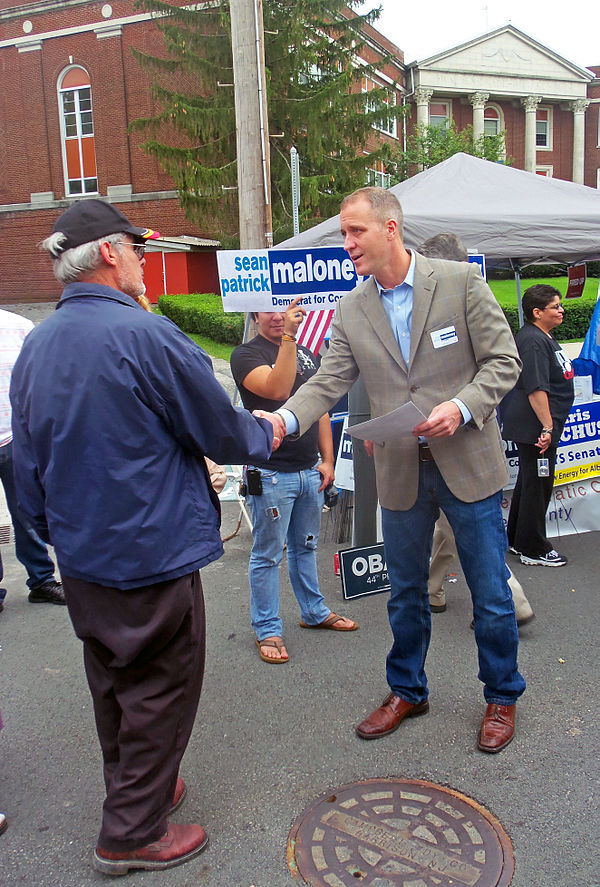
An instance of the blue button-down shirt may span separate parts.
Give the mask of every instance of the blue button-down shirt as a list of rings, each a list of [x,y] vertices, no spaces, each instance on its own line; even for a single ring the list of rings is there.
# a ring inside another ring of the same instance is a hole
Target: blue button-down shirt
[[[410,355],[411,331],[416,255],[414,251],[409,251],[411,256],[410,264],[406,275],[403,281],[392,289],[384,289],[374,276],[373,278],[381,298],[383,306],[401,351],[404,360],[408,368]],[[294,414],[288,410],[283,408],[276,411],[281,414],[286,424],[287,434],[295,433],[298,429],[298,421]],[[458,398],[451,398],[461,411],[463,423],[468,422],[471,418],[471,413],[465,404]]]
[[[399,346],[406,365],[408,366],[410,354],[410,344],[415,266],[415,253],[412,251],[410,264],[404,281],[392,289],[385,290],[378,281],[374,278],[375,283],[379,292],[383,306]]]

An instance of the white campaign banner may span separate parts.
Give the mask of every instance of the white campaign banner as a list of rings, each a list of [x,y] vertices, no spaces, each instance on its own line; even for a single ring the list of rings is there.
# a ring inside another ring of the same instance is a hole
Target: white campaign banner
[[[575,483],[564,484],[555,488],[546,516],[546,533],[549,538],[559,538],[563,536],[587,532],[600,529],[600,478],[593,478]],[[506,524],[512,497],[512,491],[504,491],[502,503],[503,516]]]
[[[353,492],[354,490],[354,477],[352,451],[352,439],[348,431],[348,418],[347,415],[344,419],[338,452],[335,467],[335,482],[338,488]]]
[[[344,294],[355,288],[359,281],[353,263],[344,249],[340,247],[289,250],[223,250],[217,252],[217,261],[224,312],[237,312],[262,311],[269,312],[285,310],[292,300],[301,295],[303,307],[308,311],[333,309]]]
[[[567,419],[557,450],[554,485],[558,486],[590,479],[600,475],[600,401],[590,401],[573,406]],[[517,445],[511,441],[504,441],[505,451],[510,477],[505,489],[513,489],[517,479],[519,463]]]

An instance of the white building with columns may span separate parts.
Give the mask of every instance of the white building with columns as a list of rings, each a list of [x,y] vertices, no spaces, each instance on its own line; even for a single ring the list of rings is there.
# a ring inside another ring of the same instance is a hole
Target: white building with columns
[[[407,100],[413,103],[411,128],[428,125],[448,126],[453,121],[459,130],[470,124],[476,136],[505,132],[505,156],[511,158],[514,166],[539,174],[597,186],[597,169],[600,165],[598,118],[598,101],[589,100],[590,85],[596,78],[592,71],[582,68],[563,58],[511,25],[507,25],[492,32],[424,60],[407,65]],[[591,134],[586,143],[586,125]],[[595,148],[598,158],[590,156]]]

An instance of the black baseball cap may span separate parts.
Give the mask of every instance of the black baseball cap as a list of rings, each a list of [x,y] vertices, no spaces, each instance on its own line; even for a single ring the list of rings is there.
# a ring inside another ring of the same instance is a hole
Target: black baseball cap
[[[61,243],[59,248],[61,252],[99,239],[112,234],[121,233],[129,234],[138,242],[143,242],[149,239],[157,239],[161,233],[148,228],[135,227],[116,207],[100,199],[89,198],[75,202],[57,219],[53,226],[52,233],[63,233],[67,239]]]

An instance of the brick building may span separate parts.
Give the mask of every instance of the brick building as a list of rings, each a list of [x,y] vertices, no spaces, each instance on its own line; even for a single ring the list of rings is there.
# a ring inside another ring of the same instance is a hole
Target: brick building
[[[156,113],[147,78],[131,54],[132,47],[154,56],[163,53],[164,43],[149,14],[135,11],[133,0],[111,0],[111,4],[86,0],[35,0],[16,5],[13,0],[0,1],[0,302],[53,300],[60,294],[46,258],[36,246],[49,232],[54,220],[72,200],[88,195],[102,196],[119,206],[135,223],[156,228],[168,239],[167,250],[199,252],[207,236],[236,230],[236,219],[224,215],[208,220],[204,230],[186,220],[171,180],[154,158],[140,151],[141,133],[127,133],[130,121]],[[364,148],[366,155],[381,138],[401,146],[416,123],[456,121],[459,128],[471,122],[478,132],[506,131],[506,152],[519,168],[600,186],[600,132],[598,114],[600,103],[600,69],[581,69],[550,51],[510,25],[424,61],[405,66],[402,51],[373,27],[365,26],[363,56],[356,64],[377,62],[390,52],[395,60],[378,68],[375,76],[362,76],[361,90],[367,92],[377,85],[389,86],[391,104],[409,104],[412,109],[405,124],[383,119]],[[175,281],[198,281],[205,271],[188,267],[180,254],[171,258]],[[168,260],[154,256],[148,261],[148,276],[166,286]],[[390,179],[382,167],[366,169],[366,180],[385,187]],[[214,289],[214,276],[206,273],[204,289]]]
[[[79,0],[37,0],[16,5],[13,0],[0,0],[0,156],[0,302],[51,300],[58,297],[60,289],[52,275],[47,257],[35,247],[49,232],[54,220],[72,200],[89,194],[104,197],[118,205],[135,224],[152,226],[169,238],[170,249],[178,249],[177,237],[187,250],[199,248],[197,239],[219,230],[236,231],[237,219],[224,217],[208,221],[204,231],[188,221],[180,207],[172,181],[155,160],[140,150],[143,134],[127,132],[130,121],[156,113],[147,78],[131,54],[132,48],[154,55],[164,54],[164,40],[147,13],[135,12],[132,0],[112,0],[108,3]],[[368,28],[365,56],[370,63],[391,50],[399,60],[382,71],[377,85],[389,85],[403,72],[401,51],[372,28]],[[401,101],[399,88],[391,101]],[[371,171],[375,181],[380,171]]]

